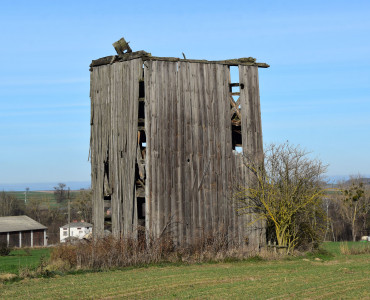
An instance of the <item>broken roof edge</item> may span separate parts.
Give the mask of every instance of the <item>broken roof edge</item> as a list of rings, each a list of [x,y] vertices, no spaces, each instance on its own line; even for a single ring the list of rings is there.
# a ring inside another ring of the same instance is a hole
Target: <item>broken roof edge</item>
[[[136,52],[126,53],[122,55],[116,55],[104,57],[92,61],[90,65],[90,72],[95,67],[110,64],[117,62],[127,61],[139,58],[142,58],[143,61],[152,60],[164,61],[177,62],[181,61],[182,62],[199,63],[222,64],[233,66],[243,65],[252,66],[256,66],[260,68],[268,68],[271,66],[265,63],[260,63],[256,62],[256,59],[251,57],[234,59],[223,60],[215,61],[202,60],[188,59],[182,59],[174,57],[159,57],[153,56],[149,53],[145,51],[138,51]]]

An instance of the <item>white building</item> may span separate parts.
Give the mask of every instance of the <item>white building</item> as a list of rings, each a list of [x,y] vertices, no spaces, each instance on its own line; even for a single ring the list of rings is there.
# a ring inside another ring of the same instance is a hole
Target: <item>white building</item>
[[[79,222],[75,221],[60,227],[60,242],[65,242],[65,239],[69,237],[67,236],[74,237],[80,239],[81,239],[87,234],[91,232],[92,232],[92,224],[83,221]]]

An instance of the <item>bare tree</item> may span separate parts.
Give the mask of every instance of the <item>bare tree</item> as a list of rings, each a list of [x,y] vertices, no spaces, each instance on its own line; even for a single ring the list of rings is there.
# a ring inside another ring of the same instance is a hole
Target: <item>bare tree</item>
[[[87,222],[92,222],[92,193],[90,189],[88,190],[81,189],[75,196],[75,197],[72,203],[72,210],[75,216],[80,218]]]
[[[56,201],[59,203],[63,202],[67,197],[67,191],[65,190],[66,184],[62,183],[58,183],[58,186],[54,187],[54,193]]]
[[[41,198],[37,197],[33,198],[34,197],[30,198],[27,204],[27,210],[26,208],[27,215],[39,222],[42,222],[42,217],[46,210],[48,206],[48,199],[46,198]]]
[[[18,199],[13,195],[4,191],[3,190],[0,194],[0,216],[7,216],[20,215],[24,214],[24,202]]]
[[[369,212],[369,197],[366,193],[365,185],[362,180],[360,175],[356,176],[352,176],[348,182],[342,183],[340,189],[342,193],[339,197],[339,211],[344,221],[351,226],[352,240],[356,241],[357,236],[359,229],[358,223],[362,218],[363,224],[362,224],[366,229],[367,215]]]
[[[322,199],[323,193],[321,177],[326,170],[326,166],[321,161],[314,159],[310,159],[307,152],[303,150],[298,146],[292,146],[287,143],[279,145],[271,144],[265,152],[264,158],[264,162],[258,165],[245,156],[245,163],[249,170],[252,181],[252,185],[245,187],[239,187],[234,196],[240,203],[239,211],[244,214],[253,214],[257,216],[253,222],[263,219],[272,225],[279,247],[287,247],[287,252],[291,251],[306,239],[311,239],[312,242],[318,240],[317,233],[318,228],[324,223],[323,228],[324,232],[325,222],[321,222],[324,218],[325,214],[322,210]]]

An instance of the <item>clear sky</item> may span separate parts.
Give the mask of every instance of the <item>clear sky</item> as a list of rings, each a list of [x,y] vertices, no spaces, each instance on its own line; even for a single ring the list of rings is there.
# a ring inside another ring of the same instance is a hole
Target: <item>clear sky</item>
[[[0,186],[11,183],[90,181],[90,165],[88,161],[90,131],[89,67],[91,60],[115,54],[112,43],[124,36],[134,50],[144,50],[158,56],[170,56],[181,57],[183,51],[188,58],[214,60],[252,56],[271,65],[270,69],[260,69],[260,89],[264,143],[289,141],[311,151],[325,163],[329,164],[328,176],[342,176],[359,173],[370,176],[370,1],[162,1],[34,1],[1,0],[0,19]]]

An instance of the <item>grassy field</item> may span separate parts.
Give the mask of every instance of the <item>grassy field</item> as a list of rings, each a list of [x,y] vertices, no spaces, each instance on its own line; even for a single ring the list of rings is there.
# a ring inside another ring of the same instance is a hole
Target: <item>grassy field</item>
[[[24,250],[13,250],[9,256],[0,256],[0,273],[9,273],[18,274],[19,269],[22,267],[35,268],[39,264],[41,256],[44,256],[47,260],[50,255],[50,248],[43,248],[39,249],[34,249],[30,250],[29,256]]]
[[[279,299],[292,298],[299,299],[303,298],[318,299],[370,299],[370,254],[344,256],[339,253],[339,243],[328,243],[323,246],[335,253],[332,257],[321,254],[321,261],[316,255],[277,261],[243,261],[239,262],[193,265],[175,265],[153,266],[145,268],[135,268],[104,272],[75,274],[51,278],[38,278],[0,285],[0,299],[60,299],[85,299],[89,298],[106,299],[128,298],[141,299],[176,299],[180,298],[217,299],[263,299],[270,298]],[[356,246],[360,243],[351,245]]]
[[[54,192],[52,191],[28,191],[27,194],[27,198],[28,200],[33,199],[43,199],[53,201],[55,201]],[[20,200],[24,200],[25,198],[25,191],[13,191],[9,192],[6,193],[10,193],[8,194],[15,196],[16,198]]]
[[[27,193],[27,203],[34,201],[40,202],[44,204],[44,206],[57,207],[58,207],[62,204],[58,204],[55,198],[54,191],[30,191],[28,192]],[[25,192],[23,191],[12,191],[7,193],[15,197],[19,200],[24,201],[25,199]],[[70,196],[72,200],[79,192],[80,191],[70,191]]]

